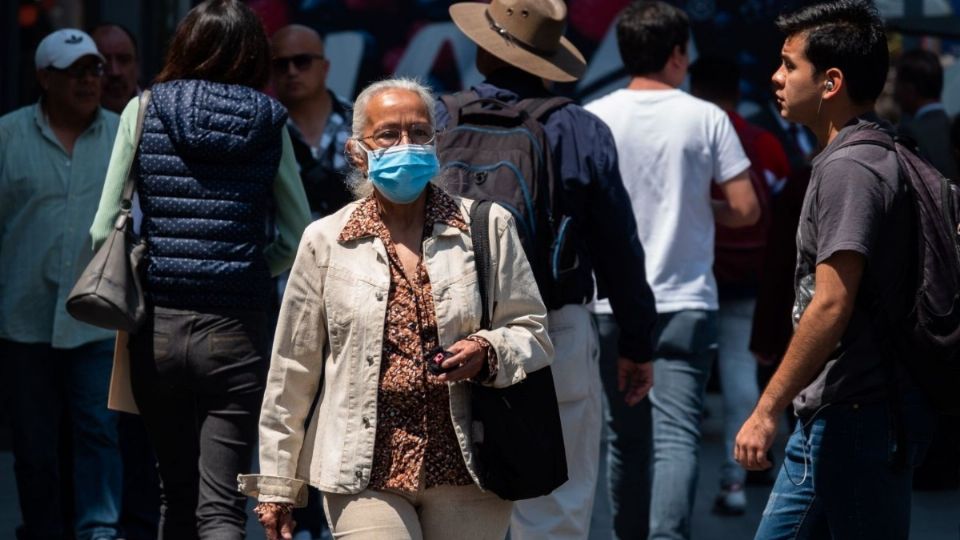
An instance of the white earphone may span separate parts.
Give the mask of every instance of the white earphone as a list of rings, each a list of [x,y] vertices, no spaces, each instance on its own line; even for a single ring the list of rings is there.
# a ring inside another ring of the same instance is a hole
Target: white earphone
[[[825,86],[828,91],[832,91],[834,88],[834,84],[833,82],[828,80],[827,82],[826,80]]]

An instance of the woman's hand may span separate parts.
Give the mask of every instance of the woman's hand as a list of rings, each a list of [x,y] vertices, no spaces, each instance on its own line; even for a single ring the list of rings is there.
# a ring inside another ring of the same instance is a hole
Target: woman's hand
[[[270,503],[260,503],[254,508],[254,512],[258,517],[259,521],[264,527],[267,540],[292,540],[293,536],[293,532],[296,524],[292,517],[292,504]]]
[[[487,350],[475,341],[465,339],[455,343],[447,349],[454,354],[443,362],[442,367],[446,369],[457,368],[438,376],[438,380],[444,382],[455,382],[472,378],[478,374],[487,360]]]

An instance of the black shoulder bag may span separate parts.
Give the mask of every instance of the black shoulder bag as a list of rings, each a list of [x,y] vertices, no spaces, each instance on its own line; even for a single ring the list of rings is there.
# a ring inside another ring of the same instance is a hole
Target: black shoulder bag
[[[482,488],[493,492],[503,499],[515,501],[546,495],[567,481],[567,466],[557,398],[551,368],[548,366],[528,374],[525,380],[505,388],[495,388],[474,383],[471,388],[473,420],[483,426],[474,443]],[[471,231],[482,307],[481,328],[491,329],[491,318],[488,286],[492,272],[490,252],[489,223],[490,201],[477,201],[471,209]]]

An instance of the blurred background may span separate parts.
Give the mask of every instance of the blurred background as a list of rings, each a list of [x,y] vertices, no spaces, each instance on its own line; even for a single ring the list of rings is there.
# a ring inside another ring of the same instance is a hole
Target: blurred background
[[[249,4],[260,14],[268,33],[294,21],[311,26],[325,34],[331,66],[328,87],[350,100],[366,83],[391,74],[415,75],[427,80],[438,91],[458,89],[480,80],[472,65],[474,46],[453,27],[446,10],[453,0],[249,0]],[[0,114],[36,100],[38,94],[33,73],[33,52],[40,39],[55,28],[72,27],[87,29],[104,22],[118,23],[129,29],[140,47],[141,85],[146,87],[160,68],[167,42],[178,21],[197,1],[187,0],[4,0],[0,26],[3,53],[0,57]],[[745,114],[769,100],[769,77],[779,63],[779,51],[782,40],[772,23],[779,13],[812,3],[808,0],[672,0],[689,14],[693,27],[693,51],[706,50],[739,60],[744,77],[742,90]],[[888,23],[893,64],[902,51],[920,47],[939,53],[946,68],[943,101],[951,117],[960,110],[960,0],[881,0],[876,3]],[[615,16],[630,0],[569,0],[569,37],[585,55],[590,65],[582,81],[557,90],[586,102],[623,84],[625,80],[611,27]],[[889,96],[881,104],[881,112],[895,122],[899,115]]]

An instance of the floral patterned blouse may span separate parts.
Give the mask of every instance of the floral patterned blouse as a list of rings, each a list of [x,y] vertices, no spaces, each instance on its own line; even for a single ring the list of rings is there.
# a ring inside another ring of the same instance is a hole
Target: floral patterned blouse
[[[472,480],[466,468],[451,417],[448,386],[429,371],[424,356],[439,345],[436,316],[429,277],[421,258],[412,280],[408,280],[389,232],[380,215],[378,201],[371,195],[355,210],[342,230],[339,240],[346,241],[372,236],[381,238],[388,254],[391,280],[388,300],[378,392],[377,421],[373,463],[369,489],[413,492],[440,485],[469,485]],[[429,185],[425,208],[424,238],[431,235],[435,224],[443,223],[466,231],[467,226],[455,201],[439,189]],[[487,352],[488,366],[484,378],[495,376],[496,360],[489,343],[481,338],[471,338],[481,344]]]

